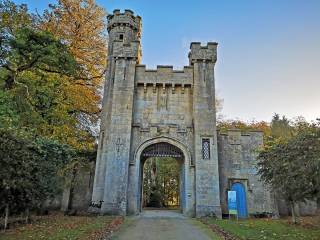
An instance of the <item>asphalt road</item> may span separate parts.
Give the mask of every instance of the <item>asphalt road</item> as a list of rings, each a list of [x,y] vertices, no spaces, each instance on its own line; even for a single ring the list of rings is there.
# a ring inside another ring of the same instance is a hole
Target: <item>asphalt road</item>
[[[115,233],[112,237],[113,240],[162,240],[160,239],[169,240],[202,240],[219,239],[208,227],[196,220],[184,217],[182,214],[173,211],[157,210],[143,212],[140,216],[128,218],[124,225],[120,229],[119,231]]]

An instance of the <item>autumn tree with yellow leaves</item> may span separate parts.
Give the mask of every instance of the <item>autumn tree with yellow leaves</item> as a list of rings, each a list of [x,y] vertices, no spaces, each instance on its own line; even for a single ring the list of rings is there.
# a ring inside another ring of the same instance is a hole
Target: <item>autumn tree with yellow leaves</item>
[[[94,0],[59,0],[56,5],[49,5],[49,9],[45,11],[39,22],[39,27],[43,30],[48,31],[59,38],[68,46],[71,53],[80,66],[80,70],[76,79],[70,79],[65,76],[64,83],[64,90],[69,96],[71,100],[68,104],[73,107],[69,112],[76,115],[81,126],[89,131],[92,130],[92,126],[96,124],[99,116],[100,106],[100,92],[106,67],[107,40],[105,19],[106,13],[104,9],[96,4]]]
[[[96,4],[94,0],[59,0],[56,5],[49,5],[49,9],[44,12],[43,16],[39,18],[39,29],[50,32],[55,36],[61,39],[68,47],[70,52],[73,56],[80,67],[77,76],[72,78],[64,76],[63,92],[67,94],[70,101],[68,102],[69,114],[74,115],[78,123],[67,126],[68,129],[58,128],[56,134],[61,138],[68,136],[66,143],[84,151],[93,149],[95,145],[95,140],[92,136],[99,120],[101,91],[103,81],[106,67],[107,55],[107,48],[106,13],[104,9]],[[75,161],[66,169],[71,175],[69,209],[72,204],[73,186],[75,183],[76,176],[82,166],[83,162]],[[79,136],[74,135],[79,128],[92,134]]]

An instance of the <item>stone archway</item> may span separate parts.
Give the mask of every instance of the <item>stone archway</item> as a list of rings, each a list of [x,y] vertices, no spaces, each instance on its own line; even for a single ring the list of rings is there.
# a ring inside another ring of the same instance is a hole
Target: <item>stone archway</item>
[[[175,139],[164,137],[160,137],[158,138],[150,139],[141,144],[137,149],[134,155],[134,164],[130,165],[129,169],[128,196],[128,212],[134,214],[141,212],[142,186],[142,175],[143,161],[147,158],[153,156],[165,156],[174,157],[181,161],[180,184],[180,207],[184,215],[194,216],[195,193],[194,188],[194,169],[191,165],[191,155],[187,148],[181,143]]]

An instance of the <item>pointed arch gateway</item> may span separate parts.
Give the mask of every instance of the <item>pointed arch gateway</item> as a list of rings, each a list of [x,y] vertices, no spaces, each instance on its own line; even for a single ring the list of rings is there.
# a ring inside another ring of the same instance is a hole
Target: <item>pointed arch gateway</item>
[[[166,142],[158,142],[160,143],[155,143],[147,147],[142,151],[141,158],[141,192],[140,196],[141,208],[151,207],[162,208],[168,207],[167,195],[166,195],[168,188],[174,189],[171,196],[171,201],[174,201],[175,208],[179,207],[180,211],[183,204],[183,188],[184,190],[183,181],[183,159],[184,159],[182,151],[177,147]],[[170,172],[171,170],[174,176],[170,176]],[[173,164],[170,168],[167,164]],[[167,181],[171,182],[169,186]],[[164,173],[164,168],[167,168]]]
[[[165,137],[158,137],[160,138],[151,139],[146,141],[137,148],[134,158],[134,163],[130,166],[129,177],[128,196],[129,200],[128,207],[128,211],[132,213],[139,213],[142,209],[143,187],[143,168],[145,161],[151,157],[171,157],[176,159],[180,164],[180,184],[179,188],[180,202],[180,208],[183,213],[190,216],[194,215],[194,179],[194,170],[191,161],[191,154],[185,146],[177,140]]]

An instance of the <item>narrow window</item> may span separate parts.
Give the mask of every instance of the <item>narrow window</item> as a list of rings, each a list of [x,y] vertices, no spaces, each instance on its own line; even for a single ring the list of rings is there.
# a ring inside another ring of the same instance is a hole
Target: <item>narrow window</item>
[[[101,132],[100,145],[100,149],[104,148],[103,147],[104,141],[104,131]]]
[[[123,36],[124,38],[123,34],[120,34],[119,37],[120,40],[123,40]]]
[[[202,155],[203,159],[207,160],[210,159],[210,139],[206,138],[203,138],[202,141]]]

